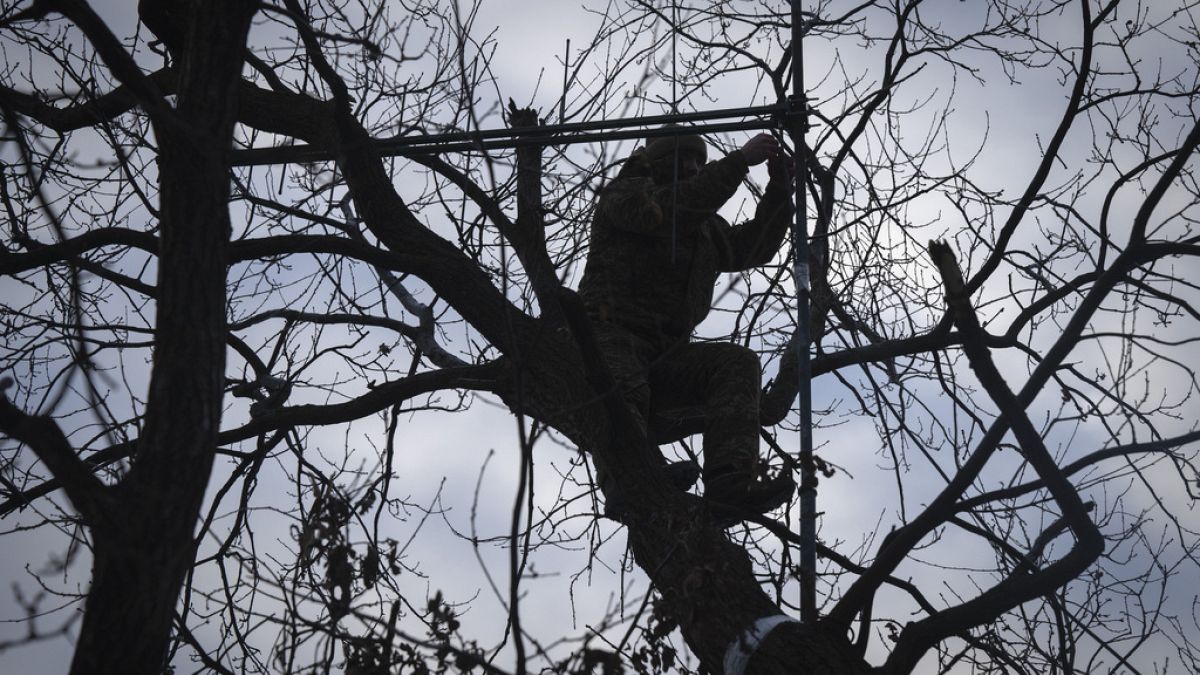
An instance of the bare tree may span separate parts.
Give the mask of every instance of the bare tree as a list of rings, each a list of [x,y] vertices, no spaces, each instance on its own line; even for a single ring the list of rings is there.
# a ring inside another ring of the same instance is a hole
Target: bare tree
[[[672,489],[653,453],[688,456],[704,419],[692,410],[657,411],[647,439],[612,382],[575,293],[594,198],[634,142],[565,143],[546,123],[603,120],[654,112],[705,110],[721,99],[773,104],[790,93],[789,3],[613,1],[593,9],[594,39],[561,55],[562,92],[544,110],[511,102],[493,60],[504,45],[481,20],[479,2],[142,3],[127,27],[78,0],[5,3],[2,16],[4,279],[0,475],[7,538],[55,534],[68,555],[34,576],[39,592],[18,591],[27,630],[2,649],[70,636],[74,672],[156,672],[194,660],[203,671],[490,672],[1148,672],[1197,665],[1197,534],[1188,519],[1198,488],[1196,255],[1200,2],[1164,6],[1117,0],[813,2],[804,23],[812,129],[798,153],[808,166],[813,343],[796,346],[793,259],[783,250],[769,266],[723,280],[704,339],[738,340],[764,359],[763,437],[781,471],[795,471],[796,348],[812,349],[823,505],[852,505],[849,493],[887,495],[888,510],[853,534],[834,530],[828,508],[819,548],[819,623],[799,624],[796,508],[723,531],[701,498]],[[422,419],[447,427],[497,403],[512,414],[500,460],[482,449],[472,463],[472,485],[418,486]],[[601,586],[618,599],[550,635],[529,626],[537,596],[538,564],[558,556],[576,566],[568,587]],[[463,592],[443,562],[414,555],[419,533],[441,527],[471,546],[481,577]],[[422,138],[505,126],[522,131],[522,147],[488,150],[481,135],[435,147]],[[603,468],[628,505],[621,525],[605,519],[594,469]],[[1035,91],[1041,109],[981,108],[1000,91]],[[462,626],[482,591],[504,614],[474,632]],[[90,583],[76,591],[75,559],[91,561]],[[52,612],[56,596],[84,612]],[[487,488],[506,471],[504,498]],[[483,522],[503,510],[503,532]]]

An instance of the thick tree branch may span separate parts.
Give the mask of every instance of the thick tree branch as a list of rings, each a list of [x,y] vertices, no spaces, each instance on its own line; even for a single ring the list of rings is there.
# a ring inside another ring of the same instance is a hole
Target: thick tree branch
[[[978,597],[910,624],[903,629],[884,669],[896,673],[910,673],[927,650],[950,635],[994,620],[1004,613],[1027,601],[1056,590],[1081,574],[1103,552],[1104,540],[1089,514],[1089,509],[1055,463],[1040,436],[1025,413],[1024,406],[1005,382],[982,339],[983,331],[972,307],[954,256],[949,247],[939,242],[930,242],[930,253],[941,273],[946,290],[946,297],[956,324],[964,335],[963,348],[980,382],[1008,420],[1026,459],[1038,474],[1062,510],[1062,521],[1076,536],[1076,544],[1061,559],[1036,572],[1021,568]]]
[[[0,85],[0,104],[59,133],[64,133],[88,127],[111,120],[137,107],[141,100],[132,87],[122,84],[112,90],[82,103],[59,107],[36,96]],[[176,75],[173,69],[164,68],[145,76],[163,94],[173,93]]]
[[[987,463],[1010,428],[1010,417],[1002,416],[996,419],[946,486],[916,518],[893,532],[884,542],[868,573],[856,580],[829,613],[829,619],[847,627],[854,615],[865,606],[885,575],[890,574],[922,539],[957,512],[956,505]],[[1122,252],[1108,269],[1099,275],[1050,348],[1043,356],[1016,397],[1022,408],[1029,405],[1055,375],[1062,363],[1075,347],[1090,321],[1112,289],[1124,280],[1130,271],[1147,260],[1164,255],[1194,255],[1193,247],[1183,244],[1155,243],[1132,247]]]
[[[546,248],[542,179],[543,173],[543,146],[520,146],[516,151],[517,195],[517,220],[509,238],[527,272],[535,295],[538,299],[543,318],[553,325],[562,325],[563,321],[558,303],[559,282]],[[508,121],[513,128],[535,128],[542,125],[534,109],[519,109],[510,99]]]
[[[1031,549],[1030,553],[1021,552],[1005,538],[995,533],[967,522],[955,517],[951,522],[964,529],[985,539],[992,545],[1004,552],[1020,571],[1033,572],[1037,570],[1037,561],[1031,554],[1037,550],[1036,543]],[[1107,643],[1086,623],[1078,618],[1060,598],[1053,594],[1047,594],[1046,600],[1067,616],[1075,626],[1088,635],[1100,646],[1136,675],[1138,671],[1129,663],[1127,658]],[[1043,532],[1044,537],[1050,528]],[[1061,523],[1061,519],[1055,523]]]
[[[1178,152],[1147,194],[1134,218],[1131,236],[1131,244],[1137,244],[1145,240],[1150,217],[1161,201],[1167,190],[1180,175],[1187,164],[1192,161],[1192,157],[1200,144],[1200,121],[1196,121],[1193,125],[1180,147]]]
[[[490,362],[484,364],[428,371],[376,386],[364,394],[344,403],[323,405],[303,405],[289,406],[263,414],[242,427],[221,432],[217,437],[220,444],[230,444],[287,427],[300,426],[323,426],[353,421],[380,412],[417,396],[441,390],[458,389],[499,393],[501,377],[508,367],[501,362]]]
[[[507,367],[502,361],[484,364],[429,371],[379,385],[359,397],[338,404],[289,406],[270,411],[242,426],[220,432],[216,442],[224,446],[282,429],[293,427],[332,425],[356,420],[386,410],[418,396],[444,390],[455,389],[504,393],[502,383]],[[92,472],[132,455],[139,441],[134,440],[110,446],[89,455],[86,460],[77,460],[82,474],[99,484]],[[28,489],[0,504],[0,518],[40,497],[59,489],[68,489],[66,483],[54,472],[55,478]],[[5,424],[4,409],[0,407],[0,425]],[[13,408],[6,400],[2,405]],[[22,440],[13,432],[13,437]],[[0,426],[8,433],[7,427]]]
[[[57,263],[69,261],[89,251],[108,246],[134,247],[150,253],[158,254],[158,239],[151,234],[126,228],[111,227],[93,230],[72,238],[53,244],[45,244],[28,240],[22,242],[30,252],[24,253],[13,253],[0,250],[0,275],[13,275]]]
[[[505,352],[514,346],[513,335],[532,328],[531,319],[502,296],[479,266],[454,245],[432,232],[417,219],[397,192],[369,136],[359,123],[333,105],[301,95],[276,92],[243,83],[241,89],[240,121],[254,128],[303,139],[312,144],[335,148],[358,215],[369,230],[388,248],[396,262],[384,266],[416,275],[427,283],[493,344]]]
[[[14,383],[9,377],[1,377],[0,382],[0,431],[31,448],[61,486],[86,523],[92,526],[108,516],[107,509],[108,488],[94,475],[89,467],[79,458],[56,422],[49,417],[28,415],[13,405],[4,392]]]
[[[396,255],[369,244],[338,236],[321,235],[283,234],[260,238],[245,239],[231,243],[229,247],[229,263],[305,254],[325,254],[360,260],[369,264],[404,273],[414,273],[404,262],[411,262],[411,258]],[[13,275],[56,263],[67,262],[87,252],[109,246],[119,246],[138,249],[155,255],[159,253],[159,239],[152,234],[124,228],[111,227],[94,230],[54,244],[26,244],[31,250],[26,253],[0,252],[0,274]]]
[[[42,0],[50,7],[72,21],[84,32],[100,57],[116,78],[123,84],[156,124],[183,122],[175,115],[175,111],[168,103],[156,81],[144,73],[117,38],[88,4],[82,0]]]

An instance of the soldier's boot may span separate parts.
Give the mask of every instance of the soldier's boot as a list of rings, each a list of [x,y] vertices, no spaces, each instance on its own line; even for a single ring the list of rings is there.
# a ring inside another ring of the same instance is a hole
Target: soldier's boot
[[[705,499],[713,502],[718,519],[727,525],[739,521],[747,514],[758,515],[765,514],[787,503],[795,493],[796,484],[788,471],[782,471],[773,478],[757,478],[752,471],[727,466],[705,472]]]
[[[682,492],[686,492],[696,483],[700,476],[700,466],[694,461],[688,460],[667,463],[662,469],[668,481],[673,487]],[[617,484],[609,482],[605,490],[604,516],[622,523],[627,506],[624,494]]]

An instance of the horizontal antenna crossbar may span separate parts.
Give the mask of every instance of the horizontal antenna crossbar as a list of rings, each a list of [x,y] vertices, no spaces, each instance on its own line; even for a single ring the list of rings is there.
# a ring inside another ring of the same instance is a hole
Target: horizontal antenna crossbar
[[[537,145],[555,145],[706,133],[712,133],[773,128],[779,126],[779,116],[787,111],[786,103],[765,106],[573,123],[528,127],[394,137],[374,140],[376,151],[385,156],[408,156],[501,149]],[[334,159],[334,151],[328,148],[304,144],[238,150],[233,153],[233,166],[245,166],[328,161]],[[731,118],[753,118],[735,122],[707,122]],[[672,123],[681,125],[646,129],[638,128]]]

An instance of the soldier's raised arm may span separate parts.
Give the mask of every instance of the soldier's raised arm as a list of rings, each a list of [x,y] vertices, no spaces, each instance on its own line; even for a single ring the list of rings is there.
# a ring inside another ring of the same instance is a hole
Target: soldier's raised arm
[[[753,218],[730,229],[729,237],[732,254],[727,266],[719,271],[725,272],[741,271],[767,264],[779,249],[788,231],[791,220],[790,195],[791,178],[787,161],[781,152],[768,158],[769,181],[760,200]]]
[[[654,191],[654,200],[661,210],[669,226],[674,218],[675,226],[686,229],[693,229],[715,214],[734,194],[749,171],[750,162],[742,150],[735,150],[719,160],[704,165],[695,176],[680,180],[676,184],[657,185]]]
[[[732,197],[752,166],[780,156],[779,144],[769,134],[758,134],[739,149],[714,162],[704,164],[705,142],[697,136],[657,139],[633,154],[614,181],[606,187],[597,206],[597,225],[652,236],[669,236],[673,233],[687,234],[711,217]]]
[[[681,221],[685,227],[693,227],[713,216],[734,194],[751,167],[782,156],[781,148],[774,137],[766,133],[760,133],[748,140],[741,148],[730,153],[721,159],[702,166],[696,175],[672,183],[659,180],[660,185],[655,193],[655,200],[663,211],[665,218],[670,218],[674,212],[677,227]]]

